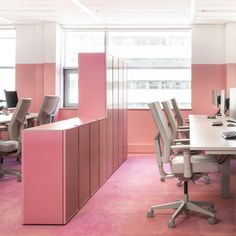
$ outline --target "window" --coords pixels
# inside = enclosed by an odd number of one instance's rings
[[[65,55],[64,78],[64,107],[78,107],[78,69],[79,71],[78,64],[78,53],[87,52],[105,52],[105,32],[89,32],[85,31],[81,32],[77,31],[65,31]]]
[[[77,69],[66,69],[68,70],[64,70],[64,78],[66,78],[64,81],[64,98],[65,96],[64,102],[64,106],[67,107],[73,107],[77,106],[78,102],[78,73]]]
[[[16,45],[15,47],[16,42],[15,31],[14,29],[0,29],[0,99],[5,99],[4,90],[4,89],[9,90],[15,90],[15,53]]]
[[[178,30],[172,31],[162,30],[164,31],[146,32],[109,32],[109,42],[108,47],[109,53],[120,58],[125,59],[128,65],[128,108],[147,108],[147,103],[158,100],[161,101],[168,100],[174,97],[176,98],[181,108],[191,108],[191,35],[190,30],[180,31]]]
[[[72,99],[77,96],[75,90],[71,86],[76,83],[75,81],[78,76],[76,75],[78,56],[79,52],[106,52],[118,58],[125,60],[128,65],[128,108],[133,109],[148,108],[147,103],[158,100],[161,101],[168,100],[174,97],[181,108],[191,108],[191,31],[186,29],[184,30],[163,30],[157,31],[144,31],[140,32],[136,31],[126,32],[117,31],[101,32],[92,32],[88,31],[80,32],[66,32],[66,46],[64,74],[65,96],[64,106],[69,106],[78,105]]]

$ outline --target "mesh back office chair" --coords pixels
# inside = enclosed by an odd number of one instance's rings
[[[177,119],[178,126],[183,126],[184,122],[184,120],[181,113],[176,100],[175,98],[172,98],[171,101],[174,113],[175,113],[176,121]],[[187,123],[190,121],[187,119],[185,119],[185,123]]]
[[[183,212],[186,213],[190,210],[209,216],[208,221],[211,224],[215,224],[216,220],[214,210],[214,204],[210,202],[195,202],[189,201],[188,188],[188,181],[196,175],[200,173],[210,173],[219,171],[219,164],[214,156],[204,155],[190,155],[189,145],[174,145],[172,135],[168,127],[167,122],[163,113],[159,102],[154,103],[150,103],[149,105],[154,121],[159,133],[157,135],[154,140],[156,149],[157,164],[159,169],[160,175],[165,175],[164,163],[170,163],[171,174],[173,177],[182,178],[184,182],[184,194],[182,200],[165,204],[152,206],[148,211],[147,214],[148,217],[154,217],[154,210],[165,209],[176,209],[175,213],[172,215],[171,219],[168,223],[168,228],[173,228],[175,225],[175,220],[179,214]],[[182,150],[183,154],[172,157],[173,150]],[[208,207],[208,209],[202,208],[203,207]]]
[[[38,118],[38,125],[47,124],[53,122],[53,121],[58,104],[59,104],[60,98],[59,96],[48,96],[48,95],[44,97],[44,100],[39,113]]]
[[[178,133],[181,133],[182,137],[185,138],[189,138],[189,126],[178,126],[177,120],[176,120],[172,111],[170,105],[168,101],[163,101],[162,104],[164,108],[165,112],[170,123],[171,128],[174,138],[176,138],[178,137]],[[207,174],[203,174],[204,181],[206,184],[210,184],[211,180],[210,178]],[[180,187],[181,184],[181,181],[177,183]],[[197,154],[199,152],[194,151],[193,153]]]
[[[168,120],[171,128],[172,132],[174,138],[177,138],[179,133],[181,133],[181,134],[184,138],[188,138],[189,136],[189,127],[187,126],[179,126],[175,118],[169,103],[168,101],[163,101],[165,102],[162,102],[163,107]]]
[[[4,174],[13,175],[18,177],[18,181],[21,181],[21,172],[16,170],[7,169],[3,167],[3,160],[5,156],[10,155],[19,155],[21,152],[21,132],[24,127],[26,116],[29,110],[29,108],[31,104],[31,99],[19,99],[18,103],[12,118],[8,126],[8,128],[9,140],[0,140],[0,177],[4,177]]]

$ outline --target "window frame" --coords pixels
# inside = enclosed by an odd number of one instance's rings
[[[63,107],[66,108],[76,108],[78,106],[78,102],[76,103],[70,103],[69,100],[69,78],[70,74],[78,74],[78,68],[76,67],[64,67],[63,70],[63,92],[64,94],[63,99],[64,97],[63,102]]]

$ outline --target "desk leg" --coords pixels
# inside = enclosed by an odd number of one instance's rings
[[[229,197],[230,189],[230,158],[227,158],[223,164],[222,163],[221,176],[221,197],[223,198],[227,198]]]

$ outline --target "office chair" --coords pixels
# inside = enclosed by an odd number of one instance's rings
[[[3,177],[5,174],[17,176],[18,177],[18,181],[21,181],[21,171],[4,168],[3,163],[3,161],[4,157],[9,155],[12,156],[17,156],[21,154],[21,132],[24,127],[26,115],[28,112],[29,108],[31,104],[31,99],[20,99],[17,104],[17,106],[14,113],[12,118],[8,126],[8,132],[9,136],[8,140],[0,140],[0,177]]]
[[[37,120],[38,125],[47,124],[53,122],[56,110],[60,100],[60,97],[58,96],[50,96],[48,95],[44,97],[44,100],[39,113],[38,118],[38,122]]]
[[[163,107],[167,118],[169,122],[170,127],[174,138],[178,138],[180,133],[183,138],[189,138],[189,127],[187,126],[179,126],[175,118],[172,110],[168,101],[163,101],[165,102],[162,102]]]
[[[178,124],[178,126],[183,126],[184,124],[184,120],[181,113],[176,100],[177,99],[173,98],[171,100],[171,105],[172,103],[173,110],[175,114],[176,119]],[[185,118],[185,123],[189,123],[188,117],[186,120]]]
[[[174,145],[173,139],[163,112],[162,112],[160,102],[155,102],[149,104],[153,119],[157,128],[158,133],[154,140],[155,145],[156,149],[156,154],[157,162],[159,170],[161,176],[165,177],[167,174],[164,168],[164,163],[169,163],[171,172],[172,173],[168,174],[174,178],[181,178],[184,182],[184,192],[183,199],[181,200],[165,204],[152,206],[148,211],[147,214],[148,217],[154,217],[154,210],[165,209],[176,209],[175,213],[172,216],[168,223],[168,227],[171,228],[175,227],[175,221],[178,215],[182,213],[186,214],[191,210],[200,213],[204,215],[209,216],[208,220],[209,224],[215,224],[216,220],[214,210],[214,204],[210,202],[195,202],[189,200],[188,187],[188,182],[196,177],[200,173],[210,173],[219,171],[219,165],[215,156],[205,155],[191,155],[189,145]],[[172,156],[174,150],[182,151],[182,155],[178,154],[177,156]],[[208,209],[202,208],[204,207],[208,207]]]

